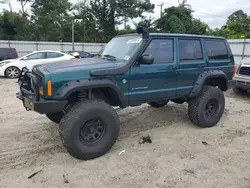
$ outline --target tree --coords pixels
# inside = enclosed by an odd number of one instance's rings
[[[152,13],[155,7],[155,5],[153,4],[151,4],[150,0],[118,0],[117,2],[118,10],[118,14],[119,16],[124,17],[124,28],[126,28],[126,23],[131,19],[139,17],[143,18],[143,15],[141,15],[145,12],[149,12]]]
[[[143,0],[145,1],[139,0],[94,0],[90,1],[90,7],[89,7],[92,14],[96,21],[96,25],[99,31],[103,33],[103,38],[104,42],[106,42],[112,38],[116,33],[116,26],[121,24],[123,21],[126,29],[126,22],[130,19],[141,17],[143,12],[148,12],[153,11],[154,7],[155,6],[150,3],[150,0]],[[122,17],[122,22],[121,20]]]
[[[16,12],[4,11],[0,16],[0,37],[3,39],[23,40],[32,40],[34,39],[33,28],[34,28],[30,22],[27,18],[22,16],[22,14]]]
[[[25,6],[26,6],[28,2],[32,1],[30,0],[18,0],[16,1],[20,2],[21,7],[23,16],[26,16],[27,15],[25,11]]]
[[[134,24],[136,28],[139,27],[145,27],[149,28],[154,29],[154,25],[156,20],[150,16],[151,17],[147,18],[144,16],[140,18],[142,19],[137,23],[133,21]]]
[[[186,31],[185,25],[183,23],[176,15],[172,15],[169,19],[165,26],[168,28],[165,28],[169,30],[167,31],[170,33],[185,33]]]
[[[83,1],[78,1],[74,6],[75,13],[74,14],[74,18],[76,19],[75,28],[75,32],[76,34],[75,39],[84,42],[89,42],[93,41],[98,42],[99,38],[97,35],[98,32],[96,28],[96,21],[90,10],[89,5],[87,0],[81,0]]]
[[[181,6],[176,7],[172,6],[172,7],[165,9],[165,13],[164,13],[163,17],[158,20],[157,23],[156,27],[160,29],[163,32],[170,32],[185,33],[191,28],[192,24],[192,10],[188,8]],[[181,25],[179,26],[174,22],[176,22]],[[179,28],[180,30],[177,29]]]
[[[222,36],[231,39],[239,39],[243,37],[241,36],[249,37],[250,29],[250,19],[248,15],[244,12],[241,10],[237,10],[229,16],[226,24],[219,29],[219,28],[214,29],[214,30],[209,32],[209,34],[218,36]]]
[[[9,11],[12,12],[12,5],[11,0],[1,0],[0,3],[1,4],[7,4],[9,7]]]
[[[242,25],[243,26],[245,31],[250,31],[250,19],[246,13],[241,10],[237,10],[239,11],[236,11],[229,16],[227,21],[227,25],[233,24],[237,23]]]
[[[208,34],[207,33],[209,29],[209,26],[205,23],[203,22],[199,19],[197,19],[193,18],[192,21],[192,25],[190,29],[188,31],[189,34],[193,34],[202,35]]]
[[[67,24],[70,19],[69,18],[68,12],[70,11],[71,5],[68,0],[34,0],[34,1],[31,6],[33,15],[32,16],[32,20],[36,27],[36,34],[38,38],[38,39],[43,40],[55,41],[56,40],[62,40],[58,37],[62,31],[62,27],[63,23],[67,20]]]

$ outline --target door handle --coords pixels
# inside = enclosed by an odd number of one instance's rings
[[[176,69],[176,66],[172,65],[173,66],[168,66],[168,69]]]
[[[206,64],[200,64],[199,67],[206,67]]]

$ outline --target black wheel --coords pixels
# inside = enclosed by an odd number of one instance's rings
[[[64,112],[57,112],[59,113],[47,114],[46,113],[47,118],[51,120],[53,122],[59,124],[64,114],[62,113]]]
[[[19,68],[12,66],[10,67],[8,67],[5,72],[5,76],[8,78],[15,79],[19,77],[20,73],[20,72]]]
[[[212,127],[216,125],[219,121],[221,118],[225,108],[225,100],[224,93],[218,88],[210,86],[205,86],[203,90],[200,95],[196,98],[190,100],[189,104],[188,113],[191,121],[196,124],[203,128]]]
[[[247,93],[247,91],[236,86],[234,88],[233,86],[233,91],[237,94],[242,94]]]
[[[96,158],[103,155],[110,150],[116,141],[119,134],[120,128],[120,122],[117,114],[115,110],[109,105],[103,101],[99,100],[88,100],[78,103],[77,103],[70,108],[63,117],[60,124],[60,133],[62,140],[64,146],[70,154],[74,157],[78,159],[85,160]]]
[[[168,104],[169,101],[158,101],[156,102],[147,103],[151,106],[157,108],[163,107]]]

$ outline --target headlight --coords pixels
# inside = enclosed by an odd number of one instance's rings
[[[4,63],[0,63],[0,67],[1,67],[9,63],[10,62],[2,62]]]

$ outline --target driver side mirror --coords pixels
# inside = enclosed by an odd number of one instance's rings
[[[154,60],[154,57],[151,55],[144,55],[140,57],[138,61],[140,64],[153,64]]]
[[[27,60],[28,58],[27,57],[23,57],[22,60]]]

